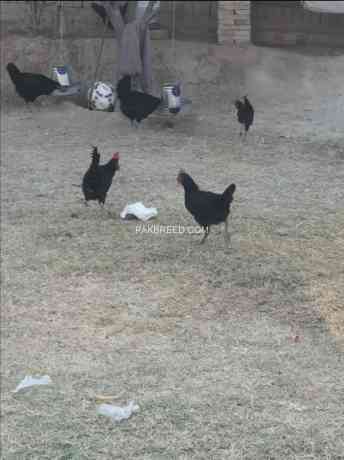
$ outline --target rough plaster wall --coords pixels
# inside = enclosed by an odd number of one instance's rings
[[[29,36],[35,36],[40,35],[52,38],[59,36],[59,17],[56,6],[56,2],[48,2],[48,6],[44,7],[42,11],[41,20],[38,29],[33,29],[27,2],[19,1],[1,1],[1,23],[2,35],[15,34],[19,34]],[[76,37],[81,38],[102,36],[104,32],[104,26],[101,19],[95,14],[91,7],[91,1],[83,1],[83,8],[80,1],[71,2],[65,1],[63,20],[64,33],[66,37]],[[111,31],[106,31],[106,35],[112,36]]]
[[[229,114],[233,109],[233,99],[248,93],[259,109],[272,103],[276,99],[281,103],[289,104],[300,99],[307,101],[316,98],[322,98],[321,103],[333,108],[334,101],[342,102],[342,76],[344,72],[344,57],[338,52],[322,50],[323,56],[302,50],[297,51],[262,48],[252,46],[206,45],[200,43],[176,41],[177,60],[174,61],[169,40],[153,41],[154,52],[153,61],[157,93],[166,81],[181,81],[184,96],[193,99],[192,110],[211,111],[222,111]],[[29,40],[23,37],[12,37],[3,40],[1,73],[2,81],[2,98],[13,103],[20,103],[9,78],[4,65],[11,60],[15,61],[19,67],[28,71],[39,71],[48,75],[56,61],[57,41],[40,38]],[[84,81],[93,80],[96,59],[100,44],[100,39],[66,40],[65,62],[72,66],[75,79]],[[116,65],[117,47],[116,40],[105,40],[104,51],[98,78],[111,81]]]

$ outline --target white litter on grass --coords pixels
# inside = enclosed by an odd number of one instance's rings
[[[139,410],[139,406],[132,401],[130,401],[127,406],[122,407],[116,406],[109,404],[101,404],[98,408],[98,414],[110,417],[113,422],[120,422],[121,420],[128,419],[131,415]]]
[[[52,384],[52,382],[51,378],[47,375],[44,376],[36,378],[31,376],[25,376],[25,377],[19,384],[14,391],[14,393],[15,393],[25,388],[38,385],[45,385]]]
[[[155,208],[146,208],[142,202],[138,202],[131,204],[127,205],[121,213],[120,215],[122,219],[124,219],[129,215],[133,215],[137,218],[143,221],[146,221],[152,218],[157,216],[157,209]]]

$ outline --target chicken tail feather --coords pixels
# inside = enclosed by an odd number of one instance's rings
[[[234,183],[232,184],[225,189],[227,190],[224,191],[222,196],[225,201],[226,202],[231,203],[233,199],[233,195],[236,189],[236,185]]]

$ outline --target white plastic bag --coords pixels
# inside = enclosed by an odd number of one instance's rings
[[[120,215],[122,219],[124,219],[129,215],[133,215],[139,219],[143,221],[146,221],[153,217],[157,216],[157,209],[155,208],[146,208],[143,204],[142,202],[139,202],[127,205],[121,213]]]
[[[110,417],[114,422],[119,422],[122,420],[127,419],[135,412],[139,411],[139,406],[132,401],[130,401],[127,406],[122,407],[116,406],[109,404],[101,404],[98,408],[98,414]]]
[[[30,376],[25,376],[25,377],[19,384],[14,391],[15,393],[25,388],[38,385],[47,385],[52,383],[52,382],[51,378],[47,375],[40,377],[36,377],[36,378],[29,375]]]

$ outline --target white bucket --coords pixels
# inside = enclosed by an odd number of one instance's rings
[[[175,114],[179,112],[181,108],[181,101],[180,90],[178,85],[166,84],[163,88],[163,99],[168,109],[171,113],[175,113]]]
[[[54,74],[58,82],[61,86],[70,86],[70,81],[67,68],[66,66],[57,66],[53,68]]]

